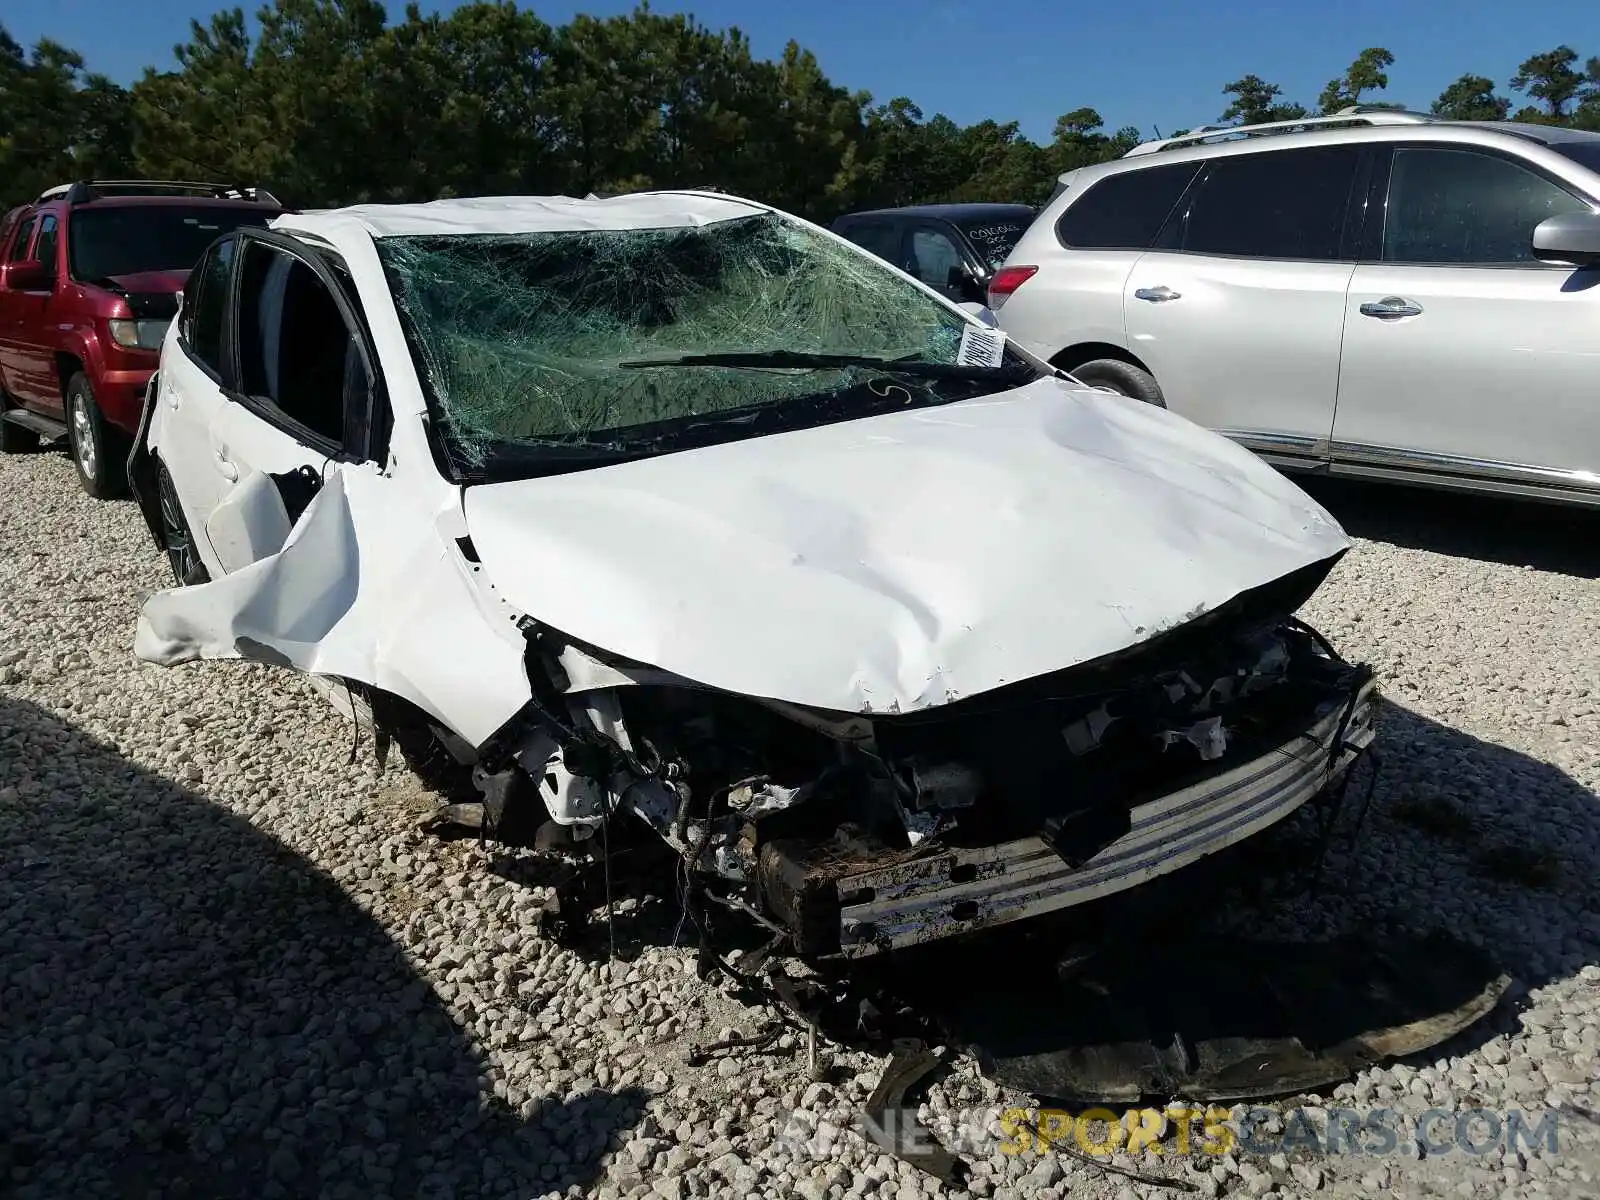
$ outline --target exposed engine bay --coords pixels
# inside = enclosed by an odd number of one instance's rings
[[[528,621],[528,674],[536,693],[521,713],[475,751],[436,729],[470,767],[488,831],[540,824],[535,843],[559,855],[609,854],[619,838],[655,834],[681,861],[682,873],[704,895],[785,936],[793,950],[810,959],[851,958],[974,931],[1101,898],[1167,873],[1251,836],[1337,783],[1373,737],[1371,671],[1344,662],[1317,632],[1286,614],[1318,583],[1330,564],[1317,564],[1119,654],[921,712],[844,715],[699,687],[618,661]]]

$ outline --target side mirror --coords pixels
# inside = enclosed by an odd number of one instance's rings
[[[1600,266],[1600,214],[1588,213],[1568,213],[1546,219],[1535,228],[1532,237],[1532,253],[1536,259],[1571,264],[1581,267]]]
[[[7,263],[0,267],[0,287],[14,291],[47,291],[53,287],[54,277],[44,263],[36,260]]]
[[[947,290],[962,302],[983,304],[987,302],[987,280],[982,277],[967,264],[961,263],[950,268],[947,280]]]

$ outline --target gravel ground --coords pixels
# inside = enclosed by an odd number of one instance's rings
[[[638,1196],[910,1197],[949,1194],[849,1129],[882,1064],[864,1054],[834,1053],[835,1083],[813,1083],[793,1039],[691,1068],[685,1048],[765,1019],[694,976],[687,952],[655,944],[627,966],[592,965],[537,936],[543,891],[471,843],[437,843],[414,832],[419,793],[397,765],[379,774],[351,729],[300,677],[246,664],[144,667],[129,653],[138,601],[166,580],[133,505],[88,501],[59,453],[0,458],[0,1194],[21,1196]],[[1398,1112],[1397,1143],[1383,1154],[1179,1153],[1173,1130],[1160,1154],[1109,1160],[1211,1195],[1600,1196],[1600,805],[1600,559],[1596,519],[1393,491],[1318,488],[1361,541],[1307,612],[1347,655],[1372,660],[1386,683],[1385,760],[1366,837],[1333,864],[1334,889],[1281,915],[1285,929],[1365,930],[1395,919],[1446,927],[1483,943],[1516,979],[1512,1003],[1422,1060],[1370,1071],[1308,1104]],[[1000,1154],[1002,1095],[958,1059],[922,1109],[934,1129],[975,1139],[973,1196],[1109,1197],[1177,1195],[1059,1154]],[[1432,1107],[1448,1111],[1432,1138],[1448,1143],[1455,1115],[1475,1108],[1542,1117],[1551,1107],[1558,1144],[1418,1152],[1412,1121]]]

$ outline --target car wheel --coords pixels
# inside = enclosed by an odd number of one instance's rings
[[[1160,407],[1166,407],[1164,396],[1154,377],[1141,368],[1120,360],[1107,358],[1093,360],[1071,370],[1071,374],[1085,384]]]
[[[12,454],[32,451],[38,448],[41,440],[38,432],[23,426],[4,419],[4,413],[15,406],[0,394],[0,453]]]
[[[175,580],[181,587],[209,581],[209,574],[195,547],[194,538],[180,504],[174,485],[163,463],[157,467],[157,486],[163,542]]]
[[[127,449],[123,435],[106,422],[94,398],[92,387],[84,374],[80,371],[71,377],[65,392],[69,447],[84,492],[97,499],[113,499],[125,494]]]

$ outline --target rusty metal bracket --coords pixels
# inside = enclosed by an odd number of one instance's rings
[[[863,1131],[869,1139],[885,1151],[907,1162],[947,1185],[955,1185],[965,1177],[967,1164],[937,1142],[928,1130],[917,1121],[915,1107],[907,1104],[907,1093],[941,1065],[941,1057],[915,1038],[895,1041],[895,1051],[863,1113]]]

